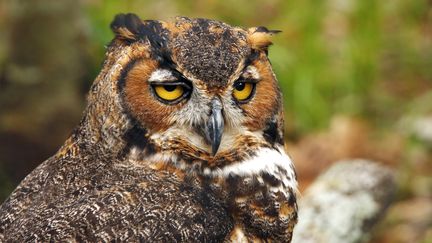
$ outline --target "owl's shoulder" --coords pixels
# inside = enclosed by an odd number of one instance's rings
[[[166,169],[151,168],[130,163],[112,161],[108,163],[102,158],[84,158],[79,161],[51,159],[45,162],[25,179],[0,209],[0,213],[7,216],[0,220],[0,234],[11,239],[33,240],[86,239],[92,238],[97,241],[102,239],[173,241],[204,241],[212,239],[223,239],[233,227],[232,220],[228,214],[225,205],[209,191],[211,189],[202,187],[196,178],[188,177]]]

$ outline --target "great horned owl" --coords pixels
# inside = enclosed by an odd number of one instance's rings
[[[117,15],[111,25],[116,36],[108,47],[105,62],[88,95],[88,104],[81,122],[58,152],[43,163],[25,178],[0,208],[0,241],[105,241],[209,242],[232,241],[290,241],[297,218],[296,191],[297,184],[293,164],[283,149],[283,111],[281,94],[267,55],[271,35],[276,32],[263,27],[244,29],[211,20],[180,17],[170,21],[143,21],[133,14]]]

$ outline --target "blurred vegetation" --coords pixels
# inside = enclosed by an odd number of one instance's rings
[[[0,0],[0,201],[5,198],[17,183],[39,163],[54,153],[78,122],[85,103],[85,93],[100,69],[106,46],[113,36],[108,26],[116,13],[133,12],[145,19],[165,19],[180,15],[217,19],[235,25],[247,27],[261,25],[282,31],[275,39],[270,51],[270,58],[283,91],[286,114],[286,131],[290,150],[299,169],[300,185],[307,185],[307,175],[315,176],[330,163],[342,158],[363,157],[382,161],[397,170],[400,187],[398,200],[414,200],[419,197],[431,203],[432,139],[432,106],[432,2],[427,0],[396,0],[392,1],[360,0],[311,0],[297,1],[275,0],[229,0],[225,1],[211,0],[160,1],[138,0],[70,0],[54,1]],[[376,239],[386,239],[386,233]],[[426,220],[426,225],[431,226],[432,222]]]

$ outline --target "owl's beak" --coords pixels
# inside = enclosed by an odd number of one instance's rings
[[[216,98],[212,100],[212,106],[211,113],[207,126],[206,131],[206,135],[208,140],[211,144],[212,150],[212,155],[214,156],[217,152],[219,148],[224,128],[224,120],[222,114],[222,105],[220,100]]]

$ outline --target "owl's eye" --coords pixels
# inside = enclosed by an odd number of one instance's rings
[[[157,84],[153,85],[153,88],[155,93],[158,97],[164,101],[171,102],[179,101],[180,99],[185,97],[189,93],[189,89],[187,85],[175,83],[171,83],[173,84]]]
[[[234,89],[233,94],[234,98],[241,102],[247,101],[252,96],[253,92],[255,89],[256,84],[254,83],[242,81],[241,81],[234,83]]]

